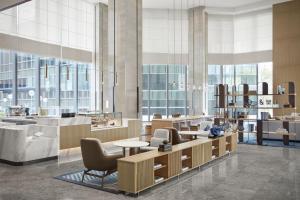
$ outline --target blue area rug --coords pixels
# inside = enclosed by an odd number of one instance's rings
[[[118,179],[117,172],[105,177],[103,187],[102,187],[100,178],[92,176],[86,174],[84,178],[84,182],[80,181],[82,180],[83,171],[85,170],[82,170],[78,171],[72,172],[54,177],[56,179],[83,186],[108,192],[116,194],[120,193],[120,192],[117,185]],[[96,171],[90,171],[89,173],[90,173],[102,176],[102,172]]]

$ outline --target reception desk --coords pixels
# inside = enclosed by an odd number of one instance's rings
[[[80,140],[83,138],[97,138],[101,140],[101,142],[107,142],[124,139],[137,137],[140,135],[142,126],[141,121],[137,119],[128,119],[124,120],[124,126],[119,127],[115,126],[103,128],[91,128],[91,117],[77,116],[69,118],[51,117],[37,117],[30,119],[23,117],[6,117],[1,119],[0,126],[0,161],[15,165],[23,165],[28,163],[58,158],[59,154],[63,155],[70,150],[80,147]]]
[[[74,141],[72,136],[78,136],[85,137],[87,133],[90,133],[90,125],[91,121],[90,118],[84,117],[65,118],[43,117],[37,117],[32,119],[28,119],[24,117],[7,117],[1,119],[0,126],[0,160],[14,165],[23,165],[32,162],[57,158],[60,149],[74,146],[78,146],[80,141]]]
[[[237,133],[231,133],[219,138],[213,139],[203,138],[172,146],[172,151],[166,152],[160,152],[156,150],[150,151],[143,153],[119,159],[118,160],[118,185],[120,190],[124,192],[136,194],[144,190],[166,181],[172,178],[180,175],[186,172],[199,167],[213,160],[221,157],[231,152],[235,152],[237,147]]]

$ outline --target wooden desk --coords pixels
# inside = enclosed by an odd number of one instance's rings
[[[172,146],[172,151],[166,152],[160,152],[156,150],[151,151],[127,157],[118,159],[118,185],[120,190],[126,192],[135,194],[160,183],[166,181],[171,178],[193,169],[201,166],[213,160],[236,150],[237,142],[237,133],[231,133],[219,138],[213,139],[204,138]],[[164,179],[158,182],[155,181],[156,177],[160,177]]]

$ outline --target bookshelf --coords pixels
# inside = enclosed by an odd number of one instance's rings
[[[228,84],[218,84],[215,88],[216,106],[217,112],[215,115],[214,123],[218,125],[225,123],[237,123],[239,128],[238,137],[239,142],[244,142],[244,133],[251,133],[256,134],[256,140],[257,144],[262,145],[263,137],[263,130],[262,125],[264,120],[268,120],[270,110],[277,114],[283,114],[287,112],[296,112],[296,91],[294,82],[289,81],[279,84],[275,93],[273,92],[269,93],[268,88],[268,83],[264,82],[256,86],[256,90],[250,90],[249,84],[233,85],[230,93]],[[249,123],[249,131],[244,130],[244,125]],[[253,129],[256,123],[257,130]]]

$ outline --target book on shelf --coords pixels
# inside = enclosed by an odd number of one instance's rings
[[[157,169],[162,167],[162,164],[158,164],[160,163],[154,165],[154,169]]]
[[[164,177],[155,176],[155,183],[156,183],[160,182],[164,180]]]
[[[184,167],[183,169],[182,167],[182,172],[184,172],[188,170],[190,168],[188,167]]]
[[[188,158],[188,156],[186,155],[182,155],[181,158],[181,160],[184,160]]]

